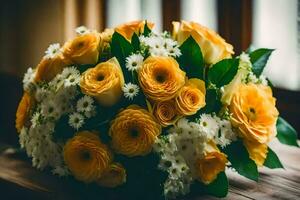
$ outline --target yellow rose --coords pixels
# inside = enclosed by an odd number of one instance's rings
[[[122,165],[118,163],[114,163],[110,165],[108,169],[102,177],[98,180],[95,182],[99,185],[105,187],[113,188],[118,186],[121,185],[126,182],[126,171]]]
[[[173,22],[173,35],[174,39],[178,41],[181,45],[189,36],[193,37],[200,47],[203,55],[204,61],[208,64],[213,64],[225,58],[230,58],[233,53],[234,55],[233,47],[229,44],[221,37],[217,33],[212,30],[197,23],[191,22],[182,21],[180,22]]]
[[[196,167],[196,174],[198,178],[201,181],[205,184],[209,184],[215,180],[220,172],[225,171],[225,167],[227,162],[227,157],[224,153],[220,152],[216,145],[211,142],[207,144],[208,146],[208,150],[204,156],[203,157],[196,160],[195,169]]]
[[[36,70],[35,81],[38,82],[44,81],[47,82],[51,81],[56,75],[62,72],[63,68],[71,64],[71,61],[67,59],[62,55],[59,55],[53,58],[43,58],[39,64],[38,65]]]
[[[142,67],[138,73],[138,77],[140,85],[147,97],[155,101],[164,101],[169,100],[175,97],[180,88],[185,84],[185,73],[179,67],[178,63],[173,58],[169,57],[148,57],[144,62]]]
[[[206,92],[205,85],[204,81],[194,78],[193,79],[189,79],[185,85],[180,90],[177,97],[175,99],[176,104],[176,108],[179,113],[183,115],[192,115],[196,113],[199,109],[205,106],[205,96]]]
[[[25,92],[18,106],[16,114],[16,119],[15,124],[18,132],[19,134],[21,130],[25,124],[30,119],[28,119],[30,114],[30,110],[31,110],[34,103],[34,99],[31,97],[29,93]]]
[[[179,116],[177,112],[176,111],[175,103],[174,100],[169,100],[167,101],[155,102],[153,108],[153,113],[156,118],[161,125],[165,127],[174,124],[179,118]]]
[[[102,45],[102,40],[99,33],[93,32],[91,33],[77,36],[77,37],[72,40],[67,42],[63,47],[63,53],[65,57],[69,59],[73,62],[77,64],[93,64],[97,63],[99,54],[99,49]]]
[[[122,88],[124,84],[124,79],[121,68],[116,58],[114,57],[107,61],[99,64],[93,68],[90,68],[83,73],[81,77],[80,84],[81,91],[85,94],[95,97],[95,98],[101,105],[106,106],[111,106],[115,104],[119,100],[123,93]]]
[[[265,160],[267,156],[268,151],[268,147],[267,144],[262,144],[258,142],[249,141],[247,140],[243,140],[244,144],[249,154],[249,157],[259,166],[263,166]]]
[[[130,157],[135,156],[144,155],[148,154],[151,150],[156,138],[161,132],[161,127],[156,121],[154,117],[146,110],[140,107],[132,105],[128,107],[120,112],[112,122],[110,127],[109,134],[112,140],[112,147],[116,152]]]
[[[146,22],[145,20],[142,20],[138,21],[133,21],[128,23],[122,24],[116,27],[115,30],[117,32],[130,41],[134,33],[139,34],[144,32],[144,27]],[[147,25],[151,30],[154,26],[154,23],[148,22],[147,21]]]
[[[273,97],[271,88],[267,86],[262,85],[250,84],[240,84],[236,92],[233,97],[229,108],[232,115],[231,120],[233,125],[239,130],[240,134],[245,140],[262,143],[266,143],[276,135],[276,131],[275,127],[278,116],[278,111],[275,106],[276,99]]]
[[[83,131],[78,133],[72,138],[68,140],[64,147],[64,159],[67,166],[75,178],[86,183],[90,183],[99,179],[109,167],[112,160],[112,154],[106,145],[102,143],[96,133],[94,133],[87,131]]]

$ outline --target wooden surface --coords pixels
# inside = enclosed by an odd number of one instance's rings
[[[25,158],[11,149],[7,149],[0,154],[0,190],[2,199],[42,199],[81,199],[85,196],[79,193],[68,183],[72,180],[65,179],[61,179],[55,176],[37,170],[31,167],[30,161]],[[300,199],[300,149],[280,144],[278,141],[274,141],[271,145],[273,149],[279,156],[286,169],[278,169],[272,170],[265,168],[260,169],[260,178],[258,183],[247,179],[231,171],[226,172],[229,178],[230,187],[228,197],[224,199],[234,200],[255,199],[285,199],[289,200],[294,199]],[[217,199],[209,196],[203,196],[194,199],[194,200],[203,199]],[[114,199],[119,199],[115,197]]]

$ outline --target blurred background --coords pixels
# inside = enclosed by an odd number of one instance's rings
[[[275,87],[274,91],[281,114],[300,132],[300,68],[299,64],[300,42],[300,0],[175,0],[1,0],[0,15],[0,101],[2,108],[0,114],[0,140],[15,145],[17,138],[14,127],[14,117],[17,105],[22,93],[21,81],[23,74],[28,67],[34,67],[38,64],[49,44],[58,42],[62,44],[75,35],[74,29],[81,25],[101,31],[106,27],[113,27],[124,22],[140,19],[146,19],[155,23],[156,31],[171,30],[171,22],[180,19],[198,22],[215,30],[230,43],[234,46],[236,55],[247,49],[251,43],[255,47],[276,48],[264,73],[270,78]]]

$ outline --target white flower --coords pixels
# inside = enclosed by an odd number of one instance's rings
[[[136,71],[142,66],[144,57],[140,54],[134,54],[126,58],[126,68],[130,71]]]
[[[69,115],[69,120],[68,122],[70,126],[77,130],[83,126],[84,122],[84,116],[82,114],[78,113],[73,113]]]
[[[46,99],[49,94],[49,91],[45,88],[38,88],[36,91],[35,95],[35,99],[39,102],[40,102]]]
[[[80,74],[79,70],[75,69],[77,68],[73,66],[65,68],[64,69],[60,75],[59,79],[64,80],[71,76],[76,76],[80,75]]]
[[[45,56],[44,57],[49,59],[54,58],[58,55],[61,54],[62,51],[59,43],[53,43],[55,44],[51,44],[47,49],[45,52]]]
[[[32,125],[31,125],[34,129],[38,124],[39,126],[41,115],[39,112],[35,112],[32,117],[31,120]]]
[[[243,51],[239,57],[241,62],[250,63],[251,61],[250,62],[250,58],[249,54],[248,54],[244,52]]]
[[[26,91],[30,90],[30,86],[33,82],[35,77],[35,70],[31,69],[33,68],[28,68],[27,71],[24,76],[23,81],[23,87],[25,91]]]
[[[130,83],[125,84],[122,89],[124,93],[124,96],[129,99],[132,100],[134,97],[138,95],[139,91],[139,86],[135,84],[133,84],[129,82]]]
[[[47,118],[54,118],[56,120],[61,116],[61,112],[60,108],[56,103],[56,102],[52,100],[48,100],[50,101],[43,102],[41,108],[42,106],[42,114]]]
[[[261,75],[260,76],[258,82],[259,83],[265,86],[267,86],[268,85],[268,81],[266,77],[267,76]]]
[[[79,84],[80,80],[80,74],[72,74],[69,76],[64,81],[64,87],[66,87],[75,86]]]
[[[78,112],[80,112],[84,113],[84,115],[88,118],[89,118],[95,115],[96,113],[95,106],[93,105],[94,103],[94,101],[92,97],[85,95],[85,96],[78,100],[77,105],[76,107]]]
[[[202,114],[200,117],[199,122],[201,129],[207,136],[207,138],[211,139],[217,134],[218,128],[219,128],[218,123],[211,115],[207,114]]]
[[[168,54],[173,57],[178,57],[182,55],[180,49],[177,47],[169,47],[171,48],[167,48]]]
[[[65,166],[56,166],[52,171],[52,173],[57,175],[61,177],[66,176],[68,176],[70,173],[67,167]]]
[[[161,56],[166,57],[170,54],[169,53],[165,48],[161,47],[162,48],[150,48],[150,51],[149,51],[152,56]]]
[[[80,26],[75,29],[75,30],[77,34],[82,35],[86,34],[91,32],[89,29],[84,26]]]

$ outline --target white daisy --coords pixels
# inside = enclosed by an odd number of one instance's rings
[[[30,125],[34,128],[38,125],[40,124],[41,115],[40,112],[35,112],[32,117],[31,120],[32,125]]]
[[[134,54],[126,58],[126,68],[130,71],[135,71],[137,70],[142,66],[144,57],[140,54]]]
[[[173,57],[178,57],[182,55],[180,49],[177,47],[168,47],[167,50],[168,54]]]
[[[163,47],[159,47],[161,48],[150,48],[150,49],[149,51],[152,56],[161,56],[165,57],[169,55],[169,52]]]
[[[49,118],[48,117],[52,118],[57,119],[60,117],[61,113],[61,112],[55,101],[51,100],[50,100],[46,102],[43,102],[42,107],[41,105],[42,109],[42,113],[45,117]]]
[[[28,68],[27,71],[24,76],[23,81],[23,86],[24,90],[28,91],[30,89],[30,85],[32,84],[35,77],[35,70],[31,69],[33,68]]]
[[[75,86],[79,84],[80,80],[80,74],[76,73],[77,74],[72,74],[67,77],[64,81],[64,87],[66,87]]]
[[[52,171],[53,174],[56,175],[57,175],[61,177],[69,175],[70,173],[67,167],[65,166],[56,166]]]
[[[86,95],[77,101],[77,105],[76,107],[78,112],[81,112],[85,114],[88,118],[92,116],[95,112],[95,106],[93,105],[94,103],[94,101],[92,97]]]
[[[261,85],[267,86],[268,84],[267,77],[263,75],[260,75],[259,80],[258,78],[258,83],[263,84]]]
[[[200,117],[199,122],[201,129],[207,136],[207,137],[211,139],[217,134],[218,128],[219,128],[218,123],[211,115],[207,114],[202,114]]]
[[[62,51],[59,43],[53,43],[55,44],[51,44],[47,49],[45,52],[45,56],[44,57],[49,59],[54,58],[58,55],[61,54]]]
[[[64,69],[60,75],[60,77],[58,77],[62,80],[63,80],[67,79],[69,76],[73,75],[71,76],[76,76],[80,75],[80,74],[79,70],[75,69],[77,68],[73,66],[65,68]]]
[[[122,89],[124,93],[124,96],[129,99],[131,100],[136,96],[137,96],[139,92],[139,88],[140,89],[138,85],[134,84],[133,84],[129,82],[130,83],[125,84]]]
[[[91,32],[89,29],[84,26],[80,26],[75,29],[75,30],[77,34],[82,35],[86,34]]]
[[[69,120],[68,122],[70,126],[77,130],[83,126],[84,122],[84,116],[82,114],[78,113],[73,113],[69,115]]]

